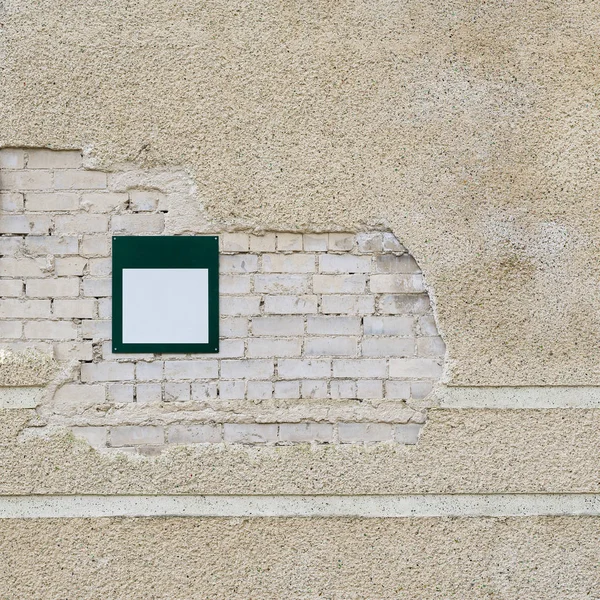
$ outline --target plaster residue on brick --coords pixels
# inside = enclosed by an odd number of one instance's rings
[[[59,365],[32,422],[38,434],[68,426],[92,443],[114,447],[161,446],[165,443],[289,443],[303,441],[330,443],[396,441],[415,444],[433,386],[442,376],[445,346],[439,334],[424,277],[417,263],[393,234],[381,229],[352,232],[231,231],[199,214],[198,189],[184,170],[140,170],[126,164],[109,172],[88,168],[80,152],[14,148],[0,150],[0,191],[5,213],[0,224],[3,276],[3,346],[12,351],[29,347],[55,355],[52,364]],[[111,345],[111,247],[113,235],[154,235],[197,232],[220,235],[220,351],[218,355],[113,355]]]
[[[29,387],[45,385],[55,376],[59,368],[57,361],[51,355],[40,352],[33,349],[20,352],[16,352],[0,348],[0,387]]]

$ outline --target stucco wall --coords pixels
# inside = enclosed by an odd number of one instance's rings
[[[34,408],[44,390],[5,388],[3,405],[22,407],[0,411],[0,495],[143,494],[294,495],[480,494],[493,505],[496,494],[565,495],[584,503],[598,488],[600,323],[598,182],[598,80],[600,15],[596,2],[493,1],[316,2],[200,3],[192,0],[110,1],[3,0],[0,5],[0,147],[84,149],[84,165],[111,173],[117,194],[136,187],[168,188],[174,193],[164,228],[170,234],[241,230],[255,232],[392,231],[423,269],[447,352],[447,388],[439,391],[443,409],[430,409],[417,445],[247,447],[218,444],[167,449],[161,456],[106,455],[60,430],[49,436]],[[1,519],[0,596],[9,598],[183,597],[482,598],[586,598],[600,596],[597,563],[598,516],[583,518],[570,508],[564,516],[472,518],[302,519]],[[5,383],[43,384],[56,376],[57,363],[31,356],[13,363]],[[517,395],[510,386],[529,386]]]
[[[196,199],[214,219],[263,228],[330,227],[353,228],[381,223],[392,228],[416,258],[434,288],[442,329],[450,351],[452,381],[460,384],[529,385],[599,383],[599,291],[588,283],[598,279],[597,175],[598,109],[594,86],[599,52],[596,37],[600,19],[595,2],[450,2],[415,0],[405,3],[260,2],[231,5],[220,2],[97,2],[4,0],[0,43],[4,64],[0,101],[2,120],[0,145],[86,147],[91,160],[109,166],[125,161],[187,169],[197,183]],[[198,231],[201,210],[189,205],[181,209],[180,231]]]

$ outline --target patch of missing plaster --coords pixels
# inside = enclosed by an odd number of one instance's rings
[[[59,370],[59,364],[52,356],[33,349],[20,352],[13,352],[9,350],[0,349],[0,387],[19,387],[42,386],[48,384],[55,376]]]

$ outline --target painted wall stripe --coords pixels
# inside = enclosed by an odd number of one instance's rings
[[[435,390],[435,395],[443,408],[515,409],[575,408],[600,408],[600,387],[594,386],[516,387],[459,387],[441,386]]]
[[[600,515],[600,494],[492,494],[488,495],[407,495],[385,496],[93,496],[0,496],[0,518],[46,518],[155,517],[159,516],[184,517],[361,517],[365,518],[398,517],[491,517]]]

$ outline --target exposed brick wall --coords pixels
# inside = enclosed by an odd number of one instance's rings
[[[0,338],[3,348],[16,351],[32,347],[51,354],[65,365],[65,374],[38,411],[43,425],[65,424],[97,446],[152,448],[168,443],[287,443],[305,441],[328,443],[391,441],[414,443],[425,414],[411,403],[425,398],[441,375],[445,348],[436,327],[420,268],[390,232],[336,233],[266,233],[259,235],[238,232],[206,231],[220,236],[221,348],[219,355],[113,355],[111,351],[111,237],[118,234],[162,235],[170,201],[167,191],[141,185],[124,190],[117,174],[83,169],[79,151],[2,149],[0,153],[0,295]]]

